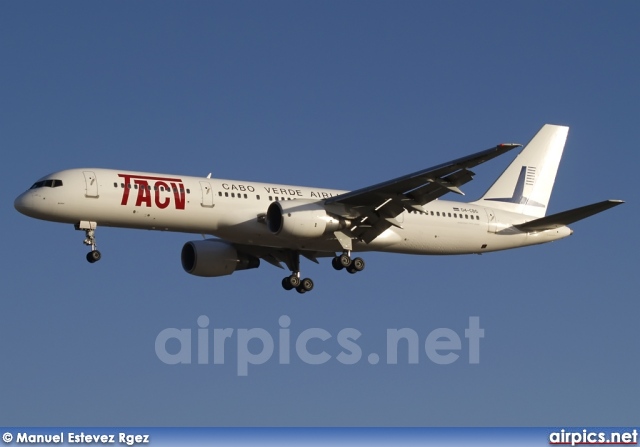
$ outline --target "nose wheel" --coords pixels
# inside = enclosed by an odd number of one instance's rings
[[[87,252],[86,258],[89,263],[94,263],[100,260],[101,258],[101,253],[97,250],[93,250],[88,253]]]

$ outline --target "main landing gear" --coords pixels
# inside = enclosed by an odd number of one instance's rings
[[[286,290],[295,290],[302,294],[312,290],[314,286],[313,281],[309,278],[301,279],[299,264],[300,262],[300,254],[294,251],[286,261],[287,266],[291,269],[292,274],[282,279],[282,287]],[[332,260],[332,266],[337,270],[347,269],[345,270],[352,274],[363,270],[365,266],[364,260],[359,257],[352,259],[350,255],[350,251],[344,251],[341,255],[335,256]]]
[[[83,230],[85,233],[85,238],[83,243],[91,247],[91,251],[87,253],[86,258],[89,263],[95,263],[101,259],[101,253],[95,248],[97,247],[95,235],[95,230],[98,225],[94,222],[83,221],[75,225],[76,230]]]
[[[332,265],[334,269],[339,270],[346,269],[346,271],[352,274],[362,271],[365,267],[365,263],[363,259],[359,257],[354,258],[356,259],[351,259],[349,251],[337,256],[332,259]]]
[[[294,289],[301,293],[305,293],[312,290],[314,286],[313,281],[309,278],[300,279],[300,272],[293,272],[292,275],[283,278],[282,283],[282,287],[286,290],[290,290]]]
[[[313,281],[309,278],[300,279],[300,254],[296,252],[286,261],[287,265],[292,271],[291,275],[282,279],[282,287],[286,290],[290,290],[295,289],[298,293],[302,294],[312,290],[314,286]]]

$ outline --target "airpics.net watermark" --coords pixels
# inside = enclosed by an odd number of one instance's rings
[[[265,328],[211,328],[209,316],[202,315],[197,318],[197,329],[166,328],[157,335],[155,342],[155,352],[159,360],[168,365],[187,364],[210,365],[224,365],[227,358],[234,355],[227,352],[235,348],[237,376],[248,376],[250,366],[263,365],[276,357],[279,365],[291,364],[293,353],[302,362],[309,365],[322,365],[333,360],[344,365],[355,365],[363,360],[363,349],[357,342],[363,334],[355,328],[344,328],[334,334],[324,329],[316,327],[292,333],[290,316],[283,315],[278,319],[279,328],[275,337]],[[470,316],[462,337],[454,330],[447,328],[438,328],[431,331],[422,339],[416,330],[409,328],[396,328],[386,329],[386,346],[384,359],[374,351],[366,356],[366,361],[373,366],[382,362],[392,366],[400,363],[417,364],[424,358],[437,365],[448,365],[458,361],[466,351],[468,364],[478,364],[480,360],[480,342],[486,331],[480,327],[480,317]],[[326,351],[334,352],[337,348],[339,353],[332,355]],[[399,359],[399,349],[403,354]]]

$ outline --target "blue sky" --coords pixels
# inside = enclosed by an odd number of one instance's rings
[[[2,150],[2,278],[0,416],[1,425],[370,426],[639,425],[637,317],[640,313],[638,265],[637,135],[640,99],[638,2],[376,2],[140,2],[3,2],[0,6],[0,146]],[[546,245],[480,256],[436,257],[366,254],[367,270],[355,276],[335,272],[326,260],[319,265],[303,262],[303,271],[317,283],[313,293],[302,296],[280,289],[282,272],[269,265],[223,278],[201,279],[183,273],[179,259],[180,247],[195,236],[99,227],[97,238],[104,258],[96,265],[86,263],[83,234],[68,226],[29,219],[13,210],[13,199],[43,175],[60,169],[90,166],[239,179],[346,189],[359,188],[507,142],[526,143],[545,122],[571,126],[550,207],[552,213],[610,198],[627,200],[627,204],[574,225],[572,238]],[[332,334],[330,341],[310,345],[311,350],[328,352],[334,359],[322,365],[309,365],[296,358],[282,366],[275,357],[238,378],[233,348],[225,365],[165,365],[154,352],[155,338],[166,328],[190,329],[195,336],[201,314],[210,318],[209,328],[262,328],[276,338],[281,316],[289,316],[292,339],[308,328],[322,328]],[[368,364],[368,353],[384,353],[386,329],[411,328],[423,340],[436,328],[450,328],[464,341],[458,362],[436,365],[422,351],[418,365],[409,365],[401,350],[399,365]],[[338,363],[336,336],[343,327],[360,330],[363,359],[353,366]],[[510,154],[474,169],[478,176],[464,189],[470,199],[479,197],[512,159]],[[475,315],[485,331],[479,365],[468,364],[464,330]]]

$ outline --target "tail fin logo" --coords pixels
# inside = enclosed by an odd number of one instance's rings
[[[506,198],[485,198],[485,200],[502,202],[520,204],[539,207],[547,207],[545,205],[525,197],[524,192],[525,186],[533,186],[535,182],[536,172],[536,167],[522,166],[512,197]]]

